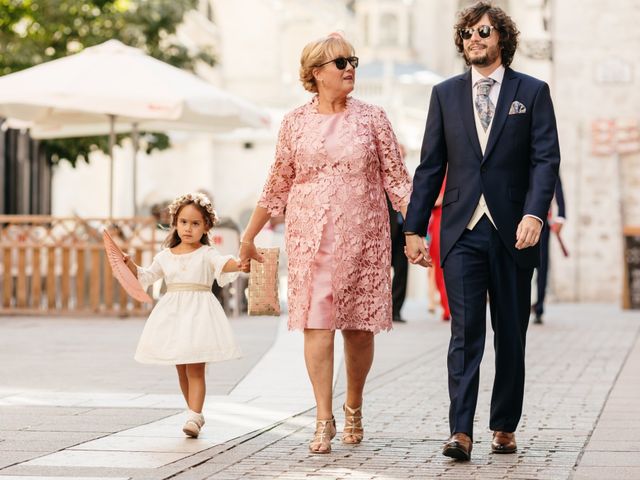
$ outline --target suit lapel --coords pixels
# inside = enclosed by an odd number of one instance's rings
[[[469,69],[459,80],[457,86],[459,90],[457,97],[461,103],[459,106],[459,111],[461,112],[462,120],[470,142],[475,152],[479,159],[482,159],[482,153],[475,124],[472,93],[471,76],[471,70]]]
[[[510,106],[514,99],[520,80],[512,69],[507,68],[503,78],[503,83],[501,87],[492,125],[484,156],[482,161],[484,162],[491,153],[501,133],[507,119]]]

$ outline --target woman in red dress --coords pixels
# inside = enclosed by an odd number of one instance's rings
[[[451,318],[443,273],[440,263],[440,231],[442,212],[442,204],[446,182],[445,176],[442,187],[434,208],[433,208],[428,229],[428,233],[431,240],[429,246],[429,254],[432,258],[436,284],[440,295],[440,301],[443,311],[442,320],[447,322]]]

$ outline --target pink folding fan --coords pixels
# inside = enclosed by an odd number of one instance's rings
[[[133,298],[141,302],[147,302],[152,303],[153,299],[147,294],[138,280],[132,272],[128,268],[124,261],[124,255],[106,229],[103,229],[103,240],[106,254],[114,276],[118,281],[126,292]]]

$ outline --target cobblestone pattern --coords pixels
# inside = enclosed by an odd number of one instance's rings
[[[569,478],[594,427],[613,383],[639,330],[637,316],[623,315],[616,318],[603,318],[595,305],[588,315],[570,318],[571,310],[554,314],[543,327],[530,329],[527,362],[527,386],[524,414],[517,433],[518,453],[511,455],[490,455],[491,433],[488,429],[488,409],[494,369],[490,334],[483,364],[472,461],[468,463],[455,462],[441,455],[442,442],[448,436],[446,374],[443,367],[446,345],[416,361],[406,364],[401,371],[370,382],[364,409],[365,440],[360,446],[341,445],[338,435],[333,442],[333,452],[328,455],[309,455],[307,445],[312,436],[313,418],[309,416],[307,426],[214,473],[213,465],[225,463],[215,458],[190,473],[189,478],[207,478],[220,480],[245,479],[382,479],[387,480],[416,478],[541,479],[555,480]],[[341,429],[342,415],[336,415]]]

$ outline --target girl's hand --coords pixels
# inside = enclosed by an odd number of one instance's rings
[[[137,277],[137,268],[136,263],[131,260],[130,256],[125,254],[124,256],[123,254],[123,260],[125,264],[133,274]]]
[[[239,259],[229,259],[225,264],[223,267],[222,272],[226,273],[229,272],[247,272],[250,270],[247,268],[245,269],[244,265],[241,263]]]
[[[237,265],[238,263],[238,268],[241,272],[248,273],[250,272],[250,261],[245,262],[243,263],[238,260]]]

